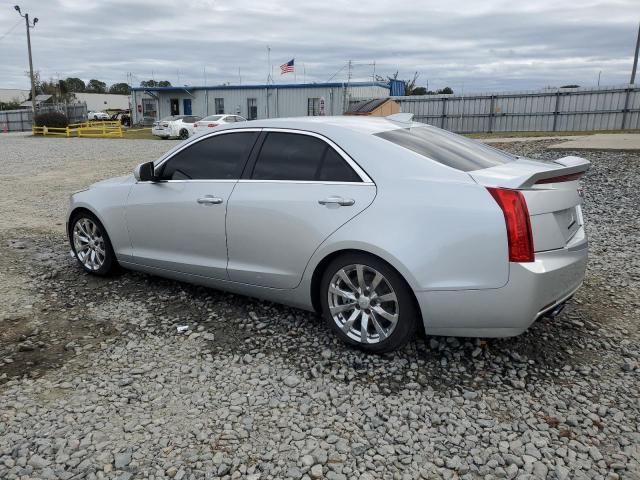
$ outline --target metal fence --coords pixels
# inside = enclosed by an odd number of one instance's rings
[[[625,130],[640,129],[640,86],[624,86],[622,87],[604,87],[592,89],[557,89],[532,92],[522,92],[467,95],[436,95],[391,97],[400,104],[402,112],[414,113],[414,119],[426,123],[451,131],[463,133],[486,132],[555,131]]]
[[[29,107],[24,109],[0,111],[0,133],[4,132],[23,131],[31,131],[32,127],[32,112]],[[80,103],[78,104],[45,104],[39,106],[37,113],[42,113],[56,111],[63,113],[68,117],[70,123],[79,123],[87,120],[87,108],[86,103]]]

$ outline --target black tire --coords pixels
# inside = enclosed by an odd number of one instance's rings
[[[76,259],[82,269],[91,274],[101,276],[107,276],[118,272],[120,267],[118,263],[109,237],[102,223],[92,213],[85,211],[80,211],[73,216],[69,224],[69,240]],[[77,252],[74,240],[74,230],[76,225],[84,219],[86,219],[94,224],[104,244],[104,260],[99,268],[95,269],[90,268],[81,261]]]
[[[181,140],[185,140],[185,139],[189,138],[189,132],[185,129],[181,129],[179,133],[179,137]]]
[[[371,353],[384,353],[393,351],[402,347],[416,336],[419,315],[414,297],[407,283],[395,269],[377,257],[363,253],[354,252],[341,255],[330,262],[323,273],[320,286],[320,298],[323,316],[330,327],[342,341]],[[379,272],[387,283],[386,286],[391,287],[396,298],[395,311],[397,318],[395,326],[385,338],[374,343],[364,343],[349,336],[338,324],[331,314],[329,307],[329,289],[331,281],[342,268],[363,264],[368,275],[374,275],[374,271]],[[376,314],[376,306],[372,303],[371,309],[364,309],[377,318],[378,324],[382,326],[381,317]],[[353,328],[359,328],[357,320]]]

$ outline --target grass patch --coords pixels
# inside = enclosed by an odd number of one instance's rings
[[[126,129],[124,132],[123,138],[128,139],[136,139],[155,140],[159,140],[160,138],[151,134],[151,128],[132,128],[130,129]]]

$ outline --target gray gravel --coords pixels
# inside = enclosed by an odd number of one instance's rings
[[[401,352],[385,356],[366,355],[338,343],[315,314],[132,272],[106,280],[85,275],[69,259],[62,229],[50,220],[62,212],[56,196],[52,205],[28,204],[30,219],[0,224],[0,265],[27,293],[0,322],[0,478],[115,478],[377,479],[458,478],[640,479],[640,358],[638,238],[640,196],[637,190],[639,154],[584,154],[594,165],[584,182],[585,210],[593,254],[585,285],[559,319],[538,321],[527,333],[512,339],[487,340],[428,337],[418,339]],[[91,161],[114,159],[112,164],[73,182],[120,168],[121,173],[170,145],[162,142],[85,140],[67,145],[91,153],[91,160],[80,161],[54,140],[37,139],[60,150],[41,159],[22,151],[31,139],[21,139],[19,147],[0,142],[0,152],[21,152],[21,162],[10,162],[4,173],[36,171],[42,163],[58,169],[58,178]],[[503,145],[512,151],[549,159],[560,155],[544,150],[545,142]],[[18,186],[9,187],[7,177],[0,177],[0,187],[12,188],[13,202],[28,202]],[[0,189],[0,218],[7,213],[7,189]],[[8,280],[0,279],[0,304],[10,290]],[[177,334],[176,326],[187,324],[190,329]],[[70,186],[54,184],[61,194]]]

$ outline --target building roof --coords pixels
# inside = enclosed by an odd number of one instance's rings
[[[246,85],[227,85],[205,86],[191,86],[187,85],[183,86],[159,87],[132,87],[131,90],[136,91],[151,91],[164,92],[198,90],[223,90],[246,89],[283,89],[306,88],[324,88],[357,87],[379,87],[387,89],[389,88],[388,84],[381,82],[352,82],[348,83],[342,82],[334,82],[332,83],[313,83],[291,84],[268,84]]]
[[[36,104],[43,103],[47,101],[52,98],[52,95],[42,94],[40,94],[35,97]],[[21,106],[26,107],[30,107],[33,105],[32,104],[31,100],[26,100],[19,105]]]
[[[21,102],[27,99],[29,95],[30,90],[18,89],[10,89],[0,88],[0,102],[7,103],[15,101]]]
[[[380,99],[366,100],[351,104],[345,113],[350,114],[365,114],[369,113],[373,111],[391,99],[385,98]]]

